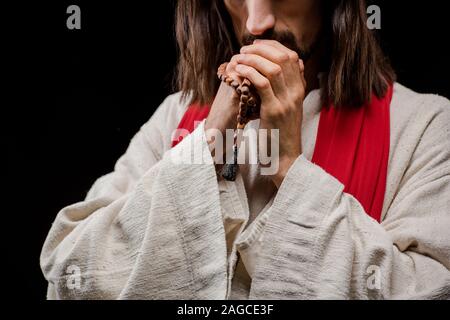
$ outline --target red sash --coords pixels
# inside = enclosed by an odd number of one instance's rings
[[[354,196],[361,204],[365,210],[371,217],[380,222],[386,186],[387,172],[389,158],[390,136],[390,106],[394,88],[390,86],[385,96],[379,100],[373,93],[371,102],[359,108],[336,108],[332,106],[324,106],[321,111],[317,136],[312,162],[318,165],[345,185],[344,191]],[[197,121],[201,121],[208,116],[210,106],[190,105],[179,123],[178,129],[184,129],[184,133],[193,131]],[[182,140],[183,134],[172,142],[172,147]]]

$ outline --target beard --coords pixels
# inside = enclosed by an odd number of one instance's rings
[[[311,47],[307,46],[299,46],[295,36],[293,33],[287,30],[283,31],[274,31],[272,28],[261,35],[256,36],[246,33],[242,36],[241,42],[243,46],[252,44],[254,40],[259,39],[274,40],[279,42],[291,50],[295,51],[298,55],[305,63],[310,58],[311,54]]]

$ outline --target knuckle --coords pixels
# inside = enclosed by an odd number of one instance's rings
[[[271,71],[269,73],[269,77],[274,78],[280,76],[282,72],[282,68],[280,66],[277,66],[273,67]]]
[[[303,72],[304,70],[304,64],[303,60],[299,59],[299,64],[300,72]]]
[[[234,70],[236,64],[232,59],[229,64],[228,62],[228,64],[226,68],[226,73],[229,74]]]
[[[279,55],[279,61],[281,62],[285,62],[289,61],[290,58],[288,54],[287,53],[283,53]]]
[[[299,59],[299,55],[296,53],[298,52],[292,51],[289,54],[290,60],[294,62],[297,62]]]
[[[304,71],[305,71],[303,67],[302,68],[302,64],[301,66],[300,64],[298,69],[300,73],[300,76],[303,76]]]
[[[268,110],[268,116],[273,119],[280,119],[286,116],[286,111],[282,108],[279,106],[274,106]]]
[[[241,54],[237,54],[233,56],[232,57],[230,61],[230,62],[237,63],[237,60],[240,59],[242,60],[245,56]]]
[[[249,67],[245,65],[240,64],[239,67],[239,73],[243,75],[248,75],[252,73],[250,67]]]
[[[261,79],[260,88],[263,89],[268,89],[270,86],[270,81],[267,79],[263,79],[262,81]]]
[[[302,60],[299,56],[298,60],[299,64],[301,64],[304,68],[304,63],[303,58]]]
[[[305,91],[302,89],[300,90],[294,94],[293,99],[295,105],[297,105],[303,102],[305,95]]]

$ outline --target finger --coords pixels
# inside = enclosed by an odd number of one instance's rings
[[[238,64],[235,69],[241,77],[249,79],[258,92],[262,100],[264,100],[268,102],[272,101],[275,97],[274,98],[274,93],[272,89],[270,81],[266,78],[254,68],[243,64]]]
[[[283,91],[285,91],[287,86],[284,79],[282,67],[274,63],[269,60],[258,55],[252,54],[240,54],[236,56],[236,61],[238,64],[242,64],[253,67],[255,69],[269,80],[273,89],[275,96],[281,95]]]
[[[286,52],[274,47],[264,43],[256,43],[251,45],[243,46],[240,51],[241,54],[258,54],[271,61],[278,64],[289,62],[289,56]]]
[[[301,73],[304,73],[304,64],[303,60],[299,59],[298,64],[299,62],[299,69]]]
[[[299,63],[298,61],[300,73],[302,82],[303,84],[303,86],[306,90],[306,84],[307,86],[305,75],[305,69],[303,60],[299,59]]]
[[[298,63],[301,59],[296,51],[292,50],[285,46],[281,43],[275,40],[263,39],[255,39],[253,44],[259,44],[257,43],[265,44],[269,45],[279,50],[286,52],[289,56],[292,63]],[[303,70],[300,70],[300,72],[304,72],[304,66],[302,62],[301,66],[303,66]]]
[[[256,39],[255,41],[254,39],[254,44],[263,43],[261,44],[266,44],[278,49],[278,50],[286,52],[289,56],[290,56],[291,60],[295,61],[299,59],[298,53],[294,51],[285,46],[281,43],[279,41],[266,39]]]
[[[232,59],[228,64],[226,70],[226,75],[232,79],[233,79],[233,85],[242,83],[242,80],[239,75],[235,70],[236,65],[237,65],[236,61]]]
[[[304,72],[305,71],[304,66],[303,60],[301,59],[296,51],[292,50],[285,46],[281,43],[279,41],[266,39],[255,39],[253,44],[263,43],[274,47],[282,51],[285,51],[290,57],[291,62],[297,62],[299,67],[300,74],[300,78],[303,85],[303,87],[306,91],[306,85],[307,85]],[[295,66],[292,70],[294,71],[296,70]]]
[[[299,79],[298,60],[298,56],[296,53],[291,55],[287,52],[285,50],[281,50],[273,46],[266,43],[257,43],[252,45],[241,47],[241,53],[246,54],[256,54],[261,56],[281,66],[283,69],[286,83],[294,83]]]

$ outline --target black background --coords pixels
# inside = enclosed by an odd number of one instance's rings
[[[45,299],[46,283],[39,268],[39,254],[50,226],[57,213],[62,207],[82,200],[96,178],[111,171],[115,162],[125,150],[131,138],[150,117],[158,105],[171,91],[171,78],[177,55],[173,34],[174,0],[137,2],[133,1],[120,2],[102,1],[58,1],[42,3],[22,4],[14,9],[14,18],[7,24],[8,57],[5,61],[11,72],[8,82],[13,99],[4,107],[2,126],[6,164],[2,179],[8,190],[4,202],[4,215],[8,218],[4,223],[4,233],[8,238],[2,243],[7,253],[7,272],[3,274],[16,296],[25,299]],[[372,1],[382,8],[382,28],[379,33],[384,49],[390,57],[398,75],[399,82],[419,92],[434,93],[450,97],[449,64],[450,51],[448,47],[450,11],[445,10],[445,1],[434,0],[416,4],[410,1],[387,1]],[[66,25],[66,7],[74,3],[81,7],[81,30],[67,30]]]

